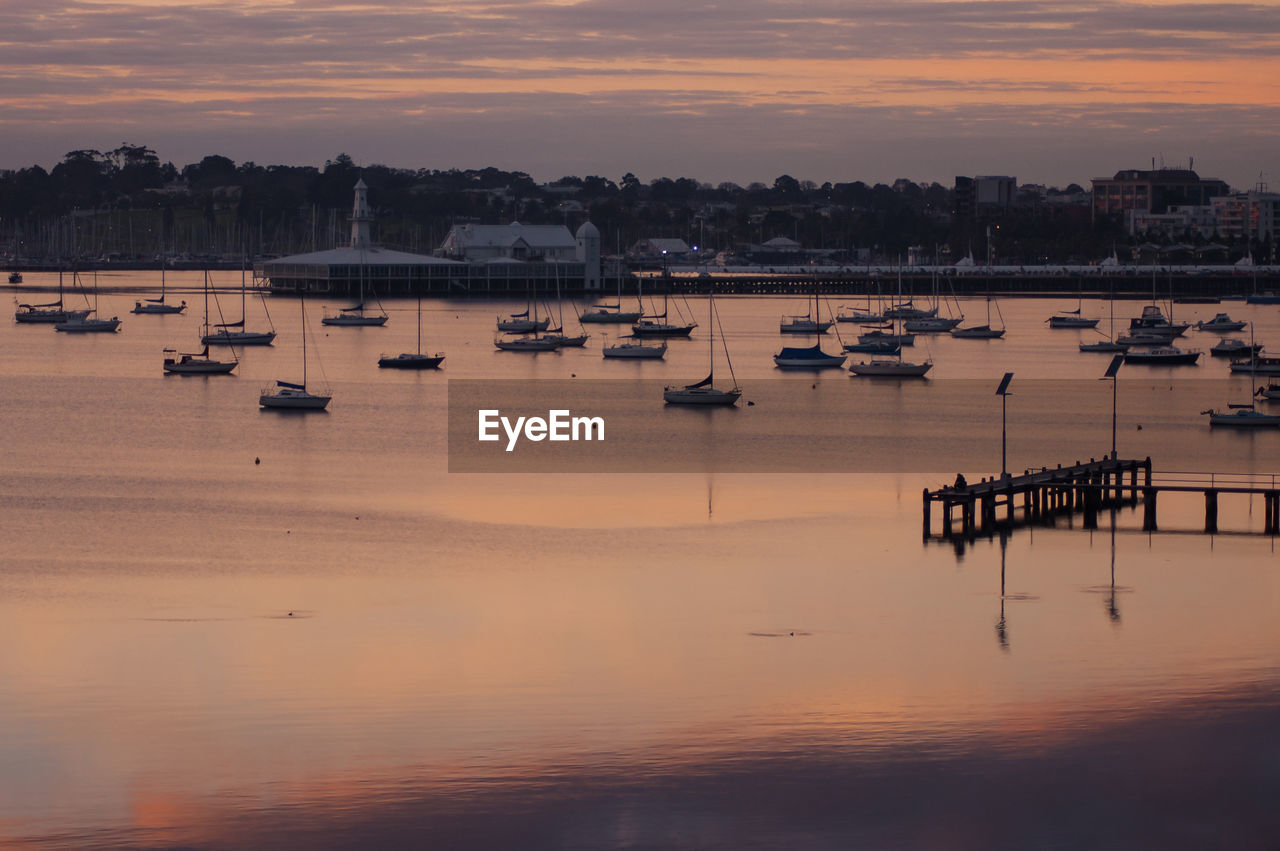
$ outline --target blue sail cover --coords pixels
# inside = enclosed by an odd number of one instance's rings
[[[526,311],[519,313],[512,313],[510,318],[524,318],[529,316],[529,311],[527,308]]]
[[[285,388],[300,390],[305,391],[305,385],[286,382],[284,381],[277,380],[277,386]]]
[[[710,385],[712,382],[713,376],[709,374],[706,378],[699,382],[685,386],[685,389],[694,389]]]
[[[228,323],[223,323],[215,324],[214,327],[223,328],[229,328],[244,327],[245,323],[244,319],[236,322]]]
[[[776,357],[790,359],[802,359],[825,360],[831,357],[831,356],[823,352],[817,343],[813,346],[804,348],[794,347],[784,347]]]

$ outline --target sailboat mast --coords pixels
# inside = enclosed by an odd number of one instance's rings
[[[300,295],[300,308],[302,335],[303,376],[303,392],[306,393],[307,373],[306,336],[305,307],[305,297]]]
[[[708,327],[709,335],[709,374],[712,380],[712,386],[714,386],[714,325],[715,321],[714,316],[714,287],[709,291],[709,316]]]

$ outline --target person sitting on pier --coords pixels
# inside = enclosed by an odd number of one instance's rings
[[[958,473],[954,483],[953,488],[958,491],[967,489],[967,482],[962,473]]]

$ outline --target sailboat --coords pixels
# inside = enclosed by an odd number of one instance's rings
[[[822,321],[819,310],[819,299],[818,294],[815,290],[813,297],[813,304],[810,309],[806,300],[808,312],[802,315],[785,315],[780,318],[780,333],[808,334],[813,333],[822,334],[829,330],[833,323],[829,321]]]
[[[602,303],[586,309],[578,316],[581,324],[628,324],[638,321],[643,315],[643,307],[636,311],[621,311],[622,287],[621,260],[619,260],[617,271],[617,303],[613,304]]]
[[[1051,328],[1095,328],[1101,320],[1088,318],[1082,316],[1083,288],[1083,283],[1081,281],[1076,310],[1062,310],[1045,320]]]
[[[997,303],[997,313],[1001,321],[1001,328],[992,328],[990,324],[991,320],[990,316],[992,299],[988,294],[986,298],[987,316],[987,324],[953,328],[950,332],[952,337],[964,339],[997,339],[1003,337],[1006,330],[1003,326],[1003,320]]]
[[[1114,282],[1108,299],[1109,309],[1109,333],[1107,339],[1089,343],[1079,343],[1079,351],[1084,352],[1118,353],[1127,351],[1130,344],[1115,339],[1114,322]]]
[[[666,321],[668,317],[668,294],[664,292],[662,313],[649,318],[642,318],[632,325],[632,334],[637,337],[659,337],[666,338],[689,337],[693,329],[698,326],[696,322],[682,323],[670,323]]]
[[[814,315],[811,333],[815,334],[815,344],[810,347],[783,347],[780,352],[773,357],[776,367],[786,369],[812,369],[837,368],[842,367],[847,357],[845,354],[828,354],[821,349],[822,333],[827,329],[817,320],[821,317]],[[817,298],[815,293],[815,303]]]
[[[633,342],[624,340],[620,340],[612,345],[606,345],[602,347],[602,354],[603,358],[628,359],[663,359],[667,350],[667,344],[665,340],[655,345],[645,343],[638,340]]]
[[[269,331],[245,331],[246,317],[247,285],[245,279],[245,273],[242,266],[241,296],[242,307],[240,320],[230,323],[222,323],[212,326],[217,331],[207,330],[201,339],[202,343],[208,345],[269,345],[274,341],[276,334],[273,329]],[[268,323],[270,318],[268,313]]]
[[[290,410],[325,410],[332,396],[325,394],[311,394],[307,388],[307,336],[305,310],[305,298],[299,295],[302,337],[302,380],[300,384],[277,380],[274,387],[264,388],[260,395],[259,403],[261,407]]]
[[[362,247],[360,254],[359,298],[356,304],[350,307],[340,308],[336,314],[326,315],[321,320],[321,324],[331,326],[357,327],[362,326],[382,326],[387,322],[388,316],[379,303],[380,314],[366,314],[365,309],[364,286],[364,252]]]
[[[119,328],[120,320],[114,316],[109,319],[100,318],[96,316],[97,312],[98,292],[95,272],[94,294],[93,307],[91,311],[77,313],[54,325],[55,331],[73,333],[107,333],[114,332]],[[73,282],[78,278],[73,271]]]
[[[529,296],[529,304],[524,312],[510,314],[506,319],[499,319],[497,323],[497,330],[501,332],[522,334],[545,331],[550,326],[550,317],[539,321],[537,314],[537,307],[536,288],[531,284]],[[532,318],[529,317],[532,310]]]
[[[1200,412],[1204,415],[1208,415],[1211,426],[1252,427],[1275,427],[1280,426],[1280,414],[1269,414],[1258,411],[1252,402],[1246,404],[1229,403],[1227,412],[1212,409]]]
[[[866,361],[860,361],[849,366],[850,372],[855,375],[873,377],[924,377],[933,364],[929,358],[919,364],[902,360],[900,346],[895,357],[873,357]]]
[[[60,323],[76,317],[86,317],[90,310],[69,310],[64,308],[63,301],[63,272],[59,270],[58,299],[52,302],[39,304],[19,304],[14,316],[15,321],[22,323]]]
[[[941,303],[936,267],[932,277],[932,308],[928,315],[905,318],[904,325],[905,330],[914,333],[948,332],[960,325],[964,318],[962,313],[959,317],[943,317],[938,315]],[[954,292],[952,298],[954,300]]]
[[[209,346],[205,343],[203,351],[196,353],[185,353],[172,349],[164,349],[164,353],[174,357],[164,357],[163,369],[166,374],[199,375],[230,374],[239,363],[232,346],[232,360],[224,361],[209,357]],[[208,274],[206,270],[204,281],[204,332],[207,333],[209,325],[208,293],[209,289]]]
[[[685,386],[673,385],[664,388],[664,400],[668,404],[712,406],[734,406],[743,393],[736,383],[726,345],[725,354],[733,385],[730,389],[722,389],[714,387],[714,331],[716,320],[714,309],[714,290],[709,295],[709,375],[701,381]]]
[[[559,315],[559,327],[547,330],[545,337],[553,341],[559,347],[563,348],[584,347],[589,335],[584,333],[577,335],[568,335],[563,332],[564,321],[563,316],[563,304],[558,275],[558,267],[555,267],[555,281],[557,304],[557,308]]]
[[[175,314],[182,313],[186,308],[185,300],[179,305],[168,304],[165,300],[165,273],[163,265],[161,271],[161,293],[159,299],[145,299],[135,302],[135,307],[130,311],[134,314]]]
[[[417,303],[417,348],[416,353],[401,353],[395,356],[381,355],[378,360],[378,366],[384,368],[415,369],[427,369],[438,368],[445,356],[441,351],[433,355],[427,355],[422,352],[422,327],[421,296],[419,295]]]

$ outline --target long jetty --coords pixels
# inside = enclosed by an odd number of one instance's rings
[[[923,492],[923,539],[934,537],[932,518],[935,503],[941,508],[941,537],[972,539],[977,535],[1034,523],[1052,525],[1058,517],[1082,514],[1084,529],[1096,528],[1099,510],[1115,507],[1143,505],[1143,531],[1158,531],[1159,494],[1167,492],[1201,493],[1204,500],[1204,533],[1218,533],[1218,496],[1224,493],[1262,495],[1264,504],[1264,535],[1280,535],[1280,483],[1275,475],[1228,475],[1212,473],[1170,473],[1160,480],[1154,481],[1150,457],[1141,460],[1108,458],[1052,468],[1029,469],[1018,475],[1005,475]]]

